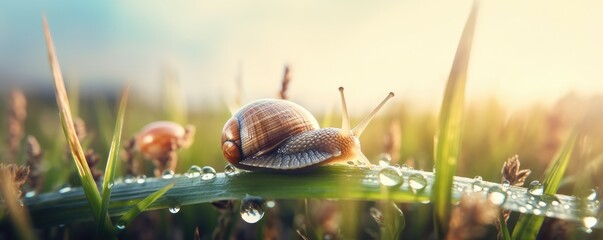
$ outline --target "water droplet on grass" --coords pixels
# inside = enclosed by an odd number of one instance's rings
[[[585,232],[588,233],[592,233],[592,228],[596,225],[598,221],[597,218],[590,216],[586,217],[585,216],[582,220],[583,224],[585,228]]]
[[[120,221],[122,220],[118,221],[116,224],[116,228],[119,230],[121,230],[125,229],[126,225],[125,221]]]
[[[201,171],[202,171],[201,167],[200,167],[196,165],[191,165],[186,174],[188,178],[195,178],[201,176]]]
[[[66,193],[71,191],[72,189],[69,184],[65,184],[59,191],[59,193]]]
[[[231,164],[227,164],[224,169],[224,172],[226,176],[232,176],[236,174],[237,172],[236,168]]]
[[[146,177],[147,179],[146,175],[142,174],[144,175],[140,175],[136,178],[136,182],[139,184],[142,184],[146,182]]]
[[[590,201],[594,201],[597,200],[598,196],[598,192],[594,189],[590,189],[586,195],[586,199]]]
[[[416,173],[409,176],[409,185],[413,191],[419,191],[424,189],[427,185],[427,181],[425,177],[421,174],[420,173]]]
[[[269,200],[271,201],[266,201],[266,206],[269,208],[274,208],[276,206],[276,202],[273,200]]]
[[[507,195],[505,191],[500,187],[496,186],[494,186],[490,188],[488,192],[488,199],[493,203],[500,206],[501,205],[506,201]]]
[[[480,181],[480,182],[484,179],[480,176],[475,176],[474,179],[476,181]]]
[[[167,170],[164,170],[161,177],[163,178],[161,179],[171,179],[173,178],[175,173],[174,172],[174,171],[170,169],[165,169]]]
[[[35,196],[36,196],[36,192],[32,190],[33,191],[28,191],[25,195],[26,198],[31,198]]]
[[[173,214],[178,213],[180,211],[180,207],[179,205],[176,205],[169,207],[169,211]]]
[[[544,185],[538,181],[536,180],[535,180],[531,182],[528,189],[528,193],[535,196],[541,196],[544,192]]]
[[[478,176],[473,179],[475,179],[472,184],[471,186],[471,190],[474,192],[480,192],[482,191],[484,187],[482,182],[482,178]]]
[[[134,183],[136,181],[135,177],[131,175],[127,175],[124,180],[125,183],[127,184]]]
[[[384,167],[390,166],[391,162],[391,156],[387,153],[381,153],[379,156],[379,166]]]
[[[390,187],[395,186],[401,184],[403,180],[402,173],[398,168],[391,166],[386,166],[379,171],[379,178],[380,182],[382,185]]]
[[[216,173],[215,169],[209,166],[205,166],[202,168],[202,172],[201,179],[204,180],[210,180],[215,178],[216,177]]]
[[[242,201],[240,209],[240,213],[241,217],[245,222],[250,223],[255,223],[262,219],[265,212],[265,203],[263,199],[259,197],[255,196],[247,195]]]

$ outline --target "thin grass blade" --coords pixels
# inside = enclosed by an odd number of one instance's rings
[[[121,144],[121,139],[123,124],[127,102],[128,96],[128,90],[127,86],[124,90],[120,101],[118,113],[110,149],[105,169],[104,180],[103,179],[101,202],[101,209],[99,213],[99,219],[101,219],[103,215],[108,215],[108,210],[109,202],[111,194],[111,189],[114,184],[114,179],[116,167],[116,161],[119,157],[119,152]],[[104,229],[110,229],[111,225],[104,225],[105,222],[99,220],[97,231],[101,231]]]
[[[52,39],[46,17],[44,17],[43,22],[46,42],[48,50],[49,61],[54,80],[54,84],[58,108],[63,130],[73,157],[77,169],[78,175],[82,183],[82,187],[89,203],[93,216],[96,221],[105,221],[110,222],[109,216],[107,214],[103,219],[99,218],[100,214],[101,200],[97,187],[93,178],[80,143],[77,137],[74,125],[67,93],[65,87],[60,67]]]
[[[507,224],[501,211],[499,215],[499,221],[498,221],[500,233],[498,233],[502,236],[502,240],[511,240],[511,238],[509,230]]]
[[[574,132],[567,140],[556,156],[553,162],[550,164],[545,172],[543,183],[541,184],[545,185],[544,194],[554,195],[556,192],[562,179],[569,161],[572,155],[577,137]],[[536,239],[538,233],[544,220],[544,217],[530,214],[522,214],[519,219],[513,233],[513,239]]]
[[[465,86],[472,43],[478,10],[478,1],[475,1],[473,5],[460,40],[446,87],[440,114],[435,152],[434,156],[436,169],[434,192],[431,198],[434,204],[435,226],[439,236],[446,236],[451,207],[451,196],[452,180],[455,173],[461,141],[461,135],[463,122],[464,104]]]
[[[154,202],[162,196],[176,184],[174,183],[170,183],[142,200],[121,216],[117,223],[117,224],[122,226],[126,226],[138,215]]]

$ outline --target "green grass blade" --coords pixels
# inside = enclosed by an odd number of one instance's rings
[[[116,122],[110,149],[105,169],[104,180],[103,179],[101,202],[101,209],[99,213],[99,220],[103,216],[108,214],[108,210],[111,193],[111,189],[114,184],[114,179],[116,167],[116,160],[119,159],[119,154],[121,143],[121,137],[122,133],[123,123],[128,96],[128,87],[123,91],[122,95],[117,116],[117,120]],[[101,231],[108,228],[113,226],[111,225],[106,226],[104,221],[99,221],[97,231]]]
[[[502,236],[502,240],[511,240],[511,238],[507,224],[501,211],[499,215],[499,219],[498,224],[499,222],[500,235]]]
[[[554,195],[556,192],[562,179],[569,161],[572,155],[576,140],[576,134],[574,133],[568,138],[563,146],[560,150],[552,163],[547,167],[542,184],[545,185],[544,194]],[[544,220],[544,216],[539,216],[528,214],[522,214],[519,219],[513,233],[513,239],[535,239],[539,231]]]
[[[168,184],[162,188],[145,198],[139,202],[124,214],[120,218],[117,223],[119,225],[126,226],[138,215],[142,212],[154,202],[162,196],[176,184],[172,182],[172,183]]]
[[[461,136],[463,120],[465,87],[470,54],[478,10],[478,1],[475,1],[460,40],[446,87],[445,93],[442,104],[439,120],[437,139],[437,143],[434,156],[436,169],[434,192],[432,199],[434,204],[435,226],[439,236],[446,236],[451,206],[451,197],[452,179],[455,173],[461,141]]]
[[[58,60],[52,39],[46,18],[44,17],[43,22],[46,42],[48,50],[49,61],[51,69],[53,75],[56,98],[63,130],[73,157],[82,186],[95,220],[100,221],[110,221],[108,215],[102,219],[97,218],[100,216],[101,199],[95,182],[92,176],[80,143],[77,137],[74,125],[68,98]]]

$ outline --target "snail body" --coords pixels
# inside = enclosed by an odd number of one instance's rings
[[[225,158],[236,167],[248,170],[263,171],[278,171],[303,170],[327,164],[351,161],[360,165],[370,165],[370,161],[361,153],[359,137],[362,132],[376,113],[394,93],[390,93],[386,99],[354,129],[350,129],[346,106],[342,88],[340,88],[343,110],[343,128],[320,128],[315,118],[304,108],[290,101],[277,99],[263,99],[252,102],[243,107],[226,122],[222,131],[222,148]]]

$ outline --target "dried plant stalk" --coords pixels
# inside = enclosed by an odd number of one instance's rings
[[[7,148],[9,154],[8,161],[14,163],[18,160],[17,159],[21,146],[21,142],[23,138],[24,134],[24,122],[27,116],[27,100],[23,92],[19,90],[12,90],[9,95],[8,118]]]
[[[37,192],[41,186],[41,175],[42,173],[41,164],[43,152],[36,138],[30,135],[27,139],[26,151],[27,155],[26,163],[30,170],[28,181],[29,187],[31,190]]]
[[[287,90],[288,92],[289,85],[291,81],[290,66],[285,64],[283,76],[281,83],[281,87],[278,96],[279,94],[279,98],[286,100],[288,99]]]

